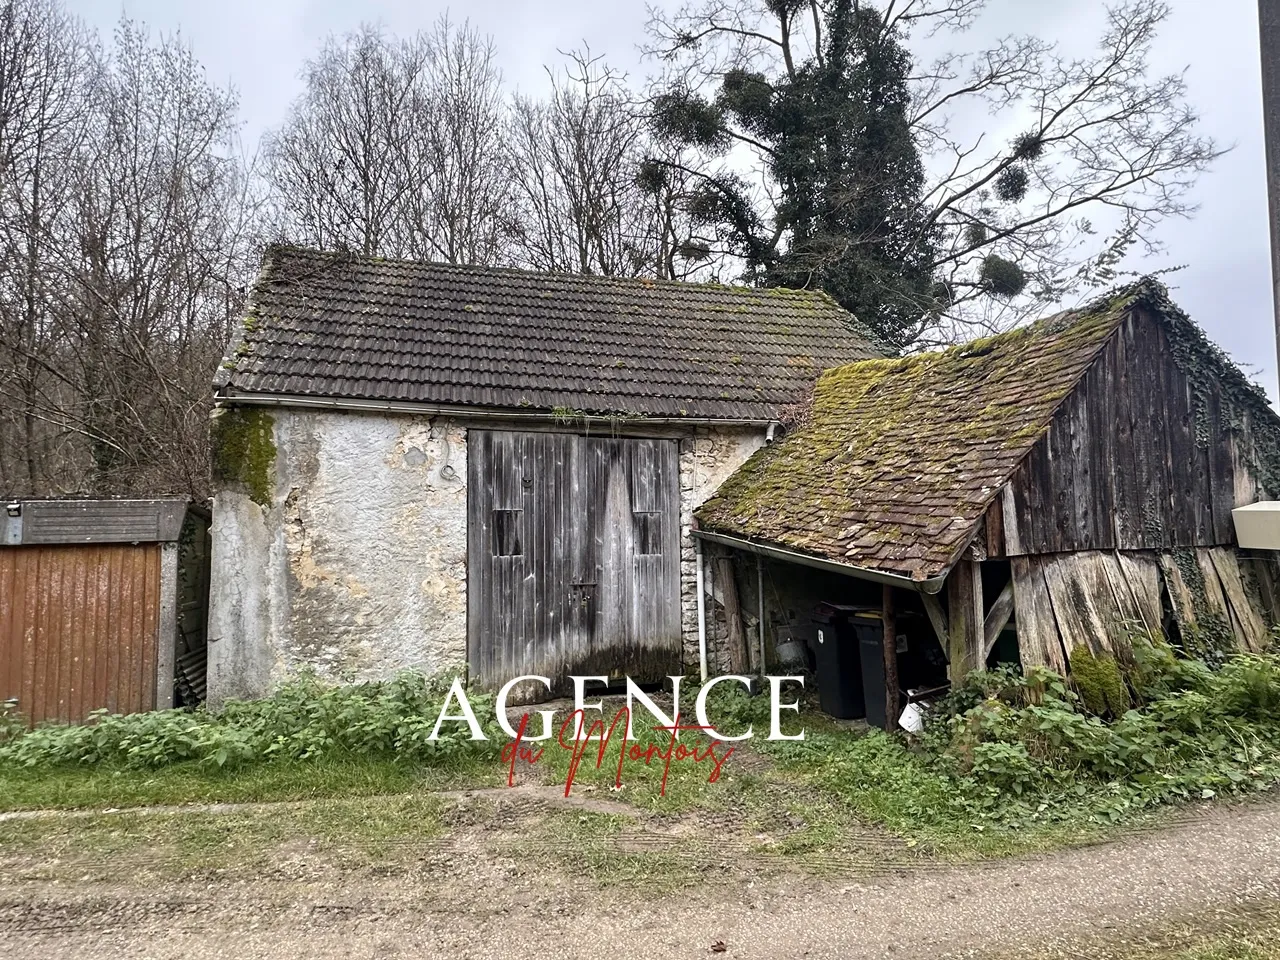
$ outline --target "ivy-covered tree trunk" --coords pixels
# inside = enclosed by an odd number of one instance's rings
[[[723,232],[731,249],[744,259],[748,278],[763,285],[824,289],[889,343],[901,343],[929,301],[935,248],[922,206],[923,168],[910,132],[908,81],[912,59],[876,10],[845,0],[835,0],[824,9],[826,41],[821,54],[775,78],[743,70],[727,71],[714,103],[683,89],[659,97],[656,123],[660,134],[676,144],[726,147],[744,138],[762,147],[781,196],[774,224],[753,217],[748,186],[733,178],[705,177],[692,210],[706,225]]]

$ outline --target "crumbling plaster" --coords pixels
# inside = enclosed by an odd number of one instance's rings
[[[456,422],[439,418],[333,412],[277,410],[275,417],[276,460],[273,499],[266,510],[232,489],[215,494],[210,625],[210,700],[262,695],[305,667],[328,680],[350,681],[387,677],[404,667],[434,672],[464,665],[466,650],[466,570],[465,429]]]
[[[705,427],[694,427],[690,437],[681,442],[680,465],[681,487],[681,551],[682,628],[685,664],[695,666],[699,663],[698,632],[698,605],[696,579],[696,550],[691,534],[693,512],[740,466],[765,443],[765,429],[750,427]],[[718,657],[719,647],[715,644],[717,623],[712,581],[709,577],[704,586],[704,599],[711,660],[716,673],[728,668],[727,653]]]
[[[307,668],[325,679],[348,681],[389,677],[404,667],[431,672],[461,667],[466,660],[466,424],[445,418],[279,409],[274,412],[276,454],[273,495],[266,509],[251,500],[245,491],[219,490],[214,503],[209,675],[210,701],[265,695],[289,676]],[[764,429],[699,426],[680,431],[682,626],[685,664],[698,664],[695,551],[689,534],[693,510],[764,442]]]

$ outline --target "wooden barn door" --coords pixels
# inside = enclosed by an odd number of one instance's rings
[[[491,689],[522,673],[550,676],[558,694],[568,691],[568,674],[630,676],[639,681],[657,681],[680,667],[678,459],[675,440],[603,439],[560,434],[470,431],[468,445],[468,589],[469,657],[472,678]],[[525,696],[546,696],[543,689],[519,691]]]

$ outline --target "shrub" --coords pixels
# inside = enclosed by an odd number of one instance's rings
[[[229,701],[219,714],[202,709],[170,710],[128,715],[96,714],[84,725],[51,725],[20,733],[0,744],[0,763],[30,767],[63,764],[103,764],[153,768],[188,760],[220,766],[277,759],[306,760],[341,754],[383,755],[430,764],[468,755],[486,755],[497,751],[502,734],[495,726],[486,729],[491,741],[472,741],[465,723],[445,723],[437,740],[428,740],[452,680],[407,672],[390,681],[336,687],[307,676],[287,684],[273,696],[255,701]],[[492,697],[471,692],[468,698],[482,724],[492,716]]]
[[[1259,656],[1245,655],[1232,658],[1223,667],[1219,674],[1220,682],[1228,701],[1224,706],[1230,712],[1257,722],[1273,721],[1280,717],[1280,661],[1274,656]]]
[[[26,732],[27,727],[24,718],[18,713],[16,700],[0,701],[0,744],[3,744]]]
[[[1267,788],[1280,781],[1280,656],[1240,655],[1229,657],[1219,671],[1176,658],[1165,644],[1135,640],[1133,663],[1124,674],[1113,658],[1072,653],[1075,693],[1063,678],[1038,670],[1023,678],[1008,670],[975,673],[935,711],[921,740],[934,766],[953,779],[963,802],[996,818],[1067,815],[1084,807],[1098,816],[1113,818],[1129,810],[1180,799]],[[1142,706],[1131,709],[1130,685]]]
[[[744,732],[749,727],[755,728],[757,737],[766,736],[771,717],[770,700],[766,693],[757,686],[751,693],[738,682],[718,683],[707,696],[706,705],[708,719],[719,729],[733,735]],[[696,691],[690,690],[685,697],[683,722],[692,723],[696,721],[693,715],[693,699]]]

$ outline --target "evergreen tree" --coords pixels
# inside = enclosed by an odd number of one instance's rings
[[[917,37],[964,33],[981,15],[999,16],[984,0],[687,0],[651,8],[646,53],[663,65],[652,102],[657,131],[679,149],[668,154],[664,169],[702,186],[682,196],[701,221],[708,263],[739,262],[749,283],[822,286],[893,343],[952,342],[1014,325],[1090,288],[1112,284],[1127,271],[1130,252],[1148,256],[1162,250],[1156,228],[1166,218],[1191,216],[1190,190],[1221,150],[1199,132],[1182,73],[1158,74],[1152,62],[1155,39],[1171,8],[1165,0],[1110,0],[1092,11],[1102,33],[1087,53],[1035,35],[1005,34],[991,47],[944,52],[921,64],[908,52]],[[648,183],[665,183],[659,168],[646,174]]]
[[[908,79],[912,59],[892,28],[887,30],[879,12],[848,0],[834,0],[823,8],[825,43],[816,55],[775,78],[743,69],[726,71],[714,102],[685,89],[669,90],[657,98],[655,120],[661,135],[678,144],[727,151],[736,142],[749,138],[762,152],[779,195],[773,224],[763,222],[755,211],[746,182],[731,176],[707,176],[694,199],[693,212],[707,224],[718,227],[729,248],[744,260],[748,279],[765,286],[821,287],[887,341],[900,344],[930,304],[935,243],[921,200],[925,174],[910,130]]]

